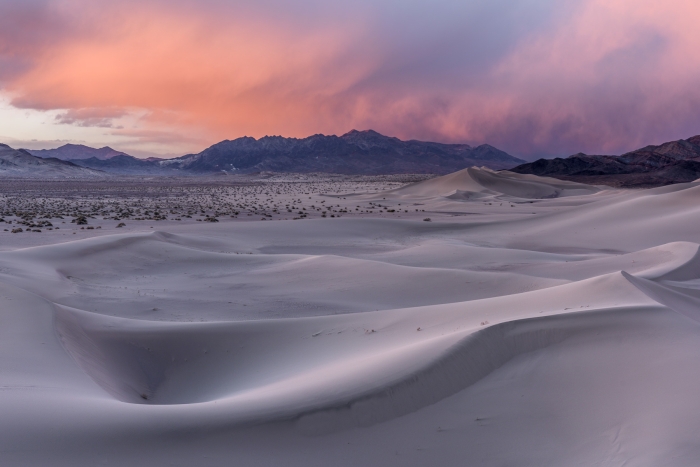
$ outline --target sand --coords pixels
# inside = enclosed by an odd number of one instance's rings
[[[14,233],[0,230],[0,465],[349,466],[460,466],[697,465],[700,454],[699,417],[700,353],[700,182],[649,190],[619,190],[475,168],[411,184],[382,180],[275,179],[246,184],[168,185],[153,196],[137,196],[133,183],[95,197],[60,185],[40,199],[30,186],[4,193],[5,221],[46,219],[59,229]],[[311,215],[295,220],[271,209],[291,204]],[[245,215],[254,204],[268,207],[264,221]],[[88,215],[89,231],[70,221],[80,208]],[[166,219],[143,218],[158,204]],[[326,205],[326,217],[310,206]]]

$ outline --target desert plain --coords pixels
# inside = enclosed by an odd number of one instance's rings
[[[700,181],[650,189],[618,189],[471,167],[443,177],[405,176],[354,177],[292,174],[208,179],[94,181],[3,181],[0,213],[0,465],[263,466],[486,466],[695,465],[700,453],[700,230]]]

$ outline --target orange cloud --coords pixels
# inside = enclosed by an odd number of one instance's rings
[[[106,2],[36,0],[22,10],[0,12],[0,25],[13,24],[21,39],[0,33],[0,63],[12,64],[0,76],[0,87],[12,95],[15,107],[61,111],[59,122],[110,127],[111,118],[137,114],[138,127],[112,131],[116,134],[177,145],[186,151],[198,144],[245,135],[304,136],[315,133],[341,133],[353,128],[371,128],[400,137],[492,143],[519,155],[560,154],[568,151],[613,152],[652,142],[700,133],[700,92],[695,90],[700,74],[700,58],[694,53],[700,34],[694,23],[700,15],[700,3],[682,0],[577,0],[566,4],[546,1],[547,14],[537,11],[533,0],[503,0],[405,5],[379,0],[342,7],[312,0],[240,2],[157,0]]]
[[[265,134],[271,127],[285,133],[301,134],[318,125],[326,130],[331,129],[316,112],[318,103],[347,89],[371,69],[372,56],[352,57],[352,38],[362,33],[361,27],[351,24],[332,24],[301,32],[284,24],[259,23],[248,18],[221,18],[205,13],[191,16],[190,11],[166,11],[156,6],[131,6],[128,16],[116,6],[116,11],[102,11],[100,30],[90,37],[67,38],[40,51],[33,67],[5,87],[16,96],[13,102],[15,106],[39,109],[80,109],[113,108],[149,110],[145,124],[183,127],[221,137],[242,133]]]

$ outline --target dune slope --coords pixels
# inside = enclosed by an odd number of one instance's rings
[[[407,219],[322,219],[300,222],[230,222],[178,225],[23,248],[8,248],[0,253],[0,460],[3,465],[495,465],[695,465],[700,455],[700,409],[695,390],[700,382],[700,235],[692,228],[698,221],[695,184],[645,191],[613,190],[478,169],[469,170],[383,193],[355,197],[395,198],[432,209],[473,209],[477,214],[424,223],[422,213]],[[510,206],[531,201],[538,213],[519,212]]]

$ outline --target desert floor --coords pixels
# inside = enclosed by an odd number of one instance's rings
[[[700,182],[645,190],[620,190],[473,168],[439,178],[283,176],[233,181],[0,182],[0,385],[0,466],[107,466],[474,466],[691,466],[700,463]]]

